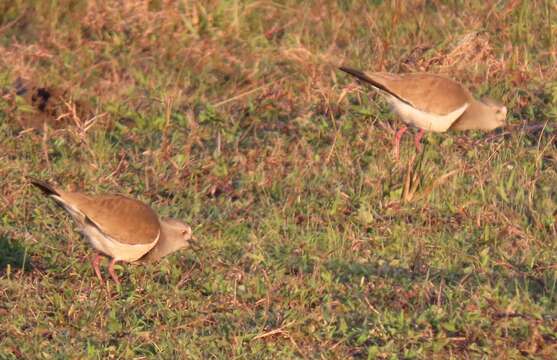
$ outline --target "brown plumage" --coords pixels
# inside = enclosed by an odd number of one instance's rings
[[[34,179],[30,179],[32,184],[42,190],[44,194],[52,198],[67,211],[73,217],[81,231],[96,250],[112,259],[109,267],[109,271],[115,282],[119,282],[113,268],[114,264],[118,261],[151,261],[156,260],[187,245],[191,237],[191,228],[178,220],[166,219],[160,220],[154,211],[141,201],[121,195],[89,195],[77,192],[68,192],[61,190],[46,182]],[[98,277],[102,280],[98,266],[99,255],[93,261],[93,266]]]
[[[388,93],[416,108],[422,111],[440,115],[446,115],[457,109],[467,102],[471,101],[472,97],[468,91],[459,84],[452,80],[442,76],[433,74],[423,73],[394,74],[381,72],[371,73],[367,74],[353,69],[342,67],[341,70],[351,74]],[[443,96],[432,96],[432,94],[443,94]]]
[[[416,146],[419,147],[419,142],[424,131],[444,132],[450,129],[457,130],[468,130],[475,129],[488,131],[504,125],[507,111],[506,107],[489,99],[481,101],[475,99],[465,87],[455,81],[440,75],[425,73],[394,74],[381,72],[369,73],[346,67],[340,67],[341,70],[354,76],[379,90],[389,103],[393,109],[405,123],[419,127],[420,131],[416,138]],[[395,152],[398,158],[398,150],[400,139],[407,127],[404,127],[397,132],[395,139]]]

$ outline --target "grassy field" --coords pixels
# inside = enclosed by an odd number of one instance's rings
[[[554,0],[520,1],[349,1],[121,1],[0,1],[0,359],[130,358],[195,359],[367,359],[554,358],[557,351],[557,6]],[[27,175],[52,181],[68,189],[129,194],[151,204],[160,214],[179,218],[191,224],[202,248],[179,252],[154,265],[118,265],[122,288],[99,284],[87,259],[93,254],[67,215],[28,184]],[[469,132],[426,135],[424,152],[417,155],[410,135],[404,138],[400,162],[392,156],[392,138],[400,123],[380,98],[336,69],[341,64],[374,71],[445,73],[465,84],[478,97],[489,94],[509,107],[508,127],[492,133]]]

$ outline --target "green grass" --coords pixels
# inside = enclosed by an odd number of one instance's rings
[[[553,1],[308,1],[134,2],[125,6],[63,1],[7,1],[0,5],[0,249],[0,359],[125,358],[278,359],[299,358],[439,359],[456,358],[552,358],[557,351],[557,67],[557,9]],[[154,265],[123,265],[116,268],[123,281],[122,289],[100,286],[87,260],[92,253],[66,214],[27,183],[28,175],[91,192],[118,192],[137,197],[152,205],[161,215],[179,218],[191,224],[202,249],[181,251]],[[445,73],[467,85],[476,96],[491,95],[509,107],[509,128],[490,134],[476,132],[427,135],[423,154],[417,157],[410,136],[404,138],[400,163],[394,160],[391,141],[398,122],[381,99],[365,88],[356,91],[353,80],[335,69],[339,64],[379,71],[428,71]],[[29,89],[45,86],[53,95],[46,112],[38,113],[29,96],[15,96],[14,81],[26,78]],[[49,124],[34,131],[21,131],[38,119]]]

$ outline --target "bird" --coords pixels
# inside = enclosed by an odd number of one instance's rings
[[[382,94],[395,112],[406,124],[413,125],[420,129],[415,138],[415,146],[419,152],[421,146],[420,142],[426,131],[443,132],[450,130],[480,130],[489,131],[505,125],[507,112],[507,107],[487,97],[477,101],[464,86],[453,80],[444,76],[430,73],[414,73],[398,74],[383,72],[366,73],[349,67],[342,66],[338,68],[370,85]],[[399,159],[400,140],[408,128],[405,124],[396,133],[394,143],[395,158]]]
[[[45,181],[31,178],[30,183],[38,188],[47,196],[53,199],[68,212],[77,224],[80,231],[97,252],[91,261],[93,268],[98,279],[103,283],[103,278],[100,271],[99,264],[102,255],[111,259],[108,268],[109,273],[114,282],[119,285],[120,281],[114,270],[114,265],[118,262],[149,262],[156,261],[165,256],[187,246],[192,239],[192,228],[179,220],[171,219],[160,219],[152,208],[140,201],[123,195],[111,194],[88,195],[84,193],[64,191]]]

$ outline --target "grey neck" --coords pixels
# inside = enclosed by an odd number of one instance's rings
[[[185,241],[176,240],[168,233],[172,230],[167,229],[163,226],[161,226],[161,236],[159,240],[155,246],[145,255],[140,259],[143,261],[156,261],[186,246],[187,244]],[[173,238],[173,241],[169,240]]]

